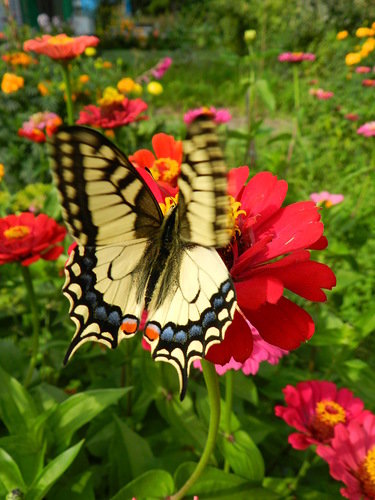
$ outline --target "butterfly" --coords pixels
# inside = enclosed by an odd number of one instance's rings
[[[232,229],[229,214],[229,202],[227,191],[226,168],[212,121],[204,117],[193,122],[183,143],[184,157],[178,182],[179,192],[178,203],[164,215],[151,188],[153,180],[148,172],[141,172],[134,167],[123,152],[101,133],[87,127],[75,126],[61,128],[49,141],[49,150],[54,179],[59,192],[64,220],[77,245],[71,252],[65,267],[66,280],[62,290],[70,302],[70,315],[77,328],[64,360],[65,364],[80,346],[89,340],[98,342],[115,349],[119,342],[136,334],[140,326],[143,312],[148,311],[143,336],[150,346],[154,360],[168,362],[176,368],[179,378],[181,400],[185,395],[190,368],[193,361],[204,357],[211,346],[222,341],[226,330],[233,320],[236,307],[236,293],[227,269],[214,247],[224,247],[230,242]]]

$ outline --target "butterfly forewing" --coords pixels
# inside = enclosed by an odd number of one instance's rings
[[[49,145],[52,164],[63,210],[64,219],[72,235],[83,245],[92,246],[122,244],[141,238],[151,238],[160,228],[163,217],[159,205],[145,182],[123,153],[100,133],[84,127],[75,126],[59,130],[51,139]]]
[[[181,216],[181,237],[186,240],[201,245],[211,247],[225,247],[230,241],[232,230],[232,224],[229,215],[229,203],[227,189],[227,169],[215,130],[215,124],[207,117],[200,117],[189,126],[187,138],[184,142],[184,160],[181,166],[181,174],[178,182],[179,190],[179,208]]]

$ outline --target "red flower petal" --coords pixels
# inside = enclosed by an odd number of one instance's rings
[[[231,170],[228,174],[228,193],[235,198],[237,198],[240,192],[244,189],[245,183],[248,178],[249,174],[249,166],[243,166]]]
[[[253,347],[253,340],[251,328],[245,319],[237,310],[233,321],[226,331],[224,340],[219,344],[212,345],[204,358],[213,363],[223,365],[229,362],[232,356],[237,362],[245,362],[250,357]]]
[[[138,167],[147,168],[151,168],[155,160],[155,157],[152,152],[146,149],[143,149],[136,151],[133,155],[129,156],[129,160],[133,163],[135,163]]]
[[[282,281],[271,275],[260,276],[257,276],[247,281],[240,282],[236,282],[235,285],[239,307],[253,310],[258,308],[263,304],[267,302],[275,304],[283,294],[284,288]]]
[[[277,304],[271,304],[267,303],[261,306],[256,310],[251,310],[243,308],[243,312],[252,325],[256,328],[261,336],[269,343],[290,351],[297,348],[303,342],[311,338],[314,332],[315,326],[311,317],[308,313],[285,297],[281,297]]]
[[[153,148],[155,152],[157,158],[170,158],[176,160],[180,165],[182,161],[182,141],[176,141],[173,136],[164,133],[160,133],[153,136],[152,141]]]

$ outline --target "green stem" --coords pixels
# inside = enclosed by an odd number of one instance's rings
[[[74,119],[73,104],[71,86],[70,73],[69,69],[68,64],[62,62],[61,66],[63,74],[63,78],[65,86],[66,100],[67,115],[67,119],[68,125],[73,125],[74,123]]]
[[[208,394],[210,409],[210,418],[207,438],[204,450],[198,463],[195,469],[190,477],[177,493],[171,496],[169,500],[178,500],[182,499],[195,483],[201,475],[209,460],[215,446],[219,426],[220,414],[220,396],[218,378],[214,364],[212,364],[202,359],[202,368]]]
[[[225,393],[224,420],[224,424],[225,438],[229,437],[231,433],[231,420],[233,400],[233,370],[228,370],[225,375],[225,382],[226,386]],[[225,459],[224,466],[224,471],[229,473],[230,467],[229,462]]]
[[[297,113],[300,107],[300,96],[299,75],[298,64],[293,64],[293,74],[294,94],[294,104],[295,110]]]
[[[38,306],[35,294],[30,271],[29,267],[20,265],[29,300],[32,317],[32,325],[33,329],[32,338],[32,351],[29,365],[24,381],[24,387],[27,388],[30,384],[33,374],[37,359],[39,344],[39,338],[40,322],[39,317]]]

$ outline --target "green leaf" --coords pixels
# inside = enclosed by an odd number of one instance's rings
[[[31,486],[27,496],[27,500],[42,500],[53,485],[64,473],[72,463],[78,454],[85,440],[81,440],[80,442],[66,450],[54,459],[47,465],[36,479]]]
[[[173,494],[174,488],[174,484],[172,476],[167,472],[163,470],[150,470],[133,480],[113,496],[111,500],[128,500],[135,496],[139,500],[148,500],[164,498],[169,495]]]
[[[19,382],[8,374],[0,367],[0,418],[4,423],[10,433],[16,434],[32,428],[34,421],[37,416],[37,412],[33,401],[27,392]]]
[[[17,464],[14,460],[4,449],[0,448],[0,480],[8,491],[10,491],[13,489],[18,488],[22,491],[25,492],[26,487],[21,473]]]
[[[255,82],[255,87],[258,94],[267,108],[271,111],[275,111],[276,103],[275,98],[273,94],[270,89],[267,81],[263,79],[260,79]]]
[[[223,454],[233,470],[236,474],[252,481],[262,481],[264,474],[264,463],[263,458],[259,450],[251,438],[246,432],[240,430],[232,433],[232,439],[230,440],[224,438],[221,443]]]
[[[90,421],[102,411],[110,405],[115,403],[128,392],[131,388],[124,388],[120,389],[101,389],[89,391],[71,396],[65,402],[60,403],[48,421],[54,433],[58,448],[62,448],[68,446],[75,431]]]
[[[189,491],[189,495],[198,495],[206,499],[219,500],[241,500],[256,499],[269,500],[279,498],[274,493],[260,487],[256,487],[246,479],[234,474],[225,472],[216,468],[208,466],[197,481]],[[188,462],[181,465],[177,470],[175,474],[175,478],[176,488],[180,488],[187,480],[191,475],[197,464]]]

